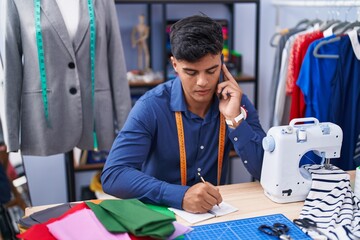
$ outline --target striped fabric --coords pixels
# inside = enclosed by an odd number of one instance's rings
[[[329,170],[320,165],[306,165],[305,167],[310,173],[312,177],[312,187],[305,201],[304,206],[300,214],[300,218],[309,218],[315,221],[317,224],[318,229],[325,233],[329,239],[338,239],[342,240],[347,239],[360,239],[360,201],[354,194],[351,187],[349,174],[334,166]],[[327,239],[319,236],[319,234],[312,230],[303,229],[303,231],[315,239]]]

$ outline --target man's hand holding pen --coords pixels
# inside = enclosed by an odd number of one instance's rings
[[[222,201],[222,197],[220,193],[218,188],[210,183],[205,181],[194,185],[187,190],[184,197],[182,206],[184,210],[189,212],[196,213],[205,213],[212,209],[215,205],[219,205]]]

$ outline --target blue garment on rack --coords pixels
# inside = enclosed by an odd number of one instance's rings
[[[335,77],[332,83],[332,89],[330,105],[330,121],[339,125],[343,131],[343,141],[340,160],[332,160],[332,163],[344,170],[352,170],[359,166],[360,166],[360,108],[360,60],[356,58],[351,42],[348,36],[341,37],[339,44],[339,55],[338,64]]]
[[[315,48],[320,42],[328,40],[335,37],[334,35],[317,40],[311,43],[307,51],[302,64],[298,79],[296,83],[304,94],[304,99],[306,104],[305,117],[316,117],[320,122],[329,121],[329,106],[331,95],[331,85],[336,71],[337,59],[329,58],[318,58],[314,56],[313,52]],[[318,51],[319,54],[339,54],[339,41],[334,42],[323,45]]]

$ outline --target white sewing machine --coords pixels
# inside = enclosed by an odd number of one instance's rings
[[[304,154],[310,151],[314,151],[318,156],[322,157],[323,161],[324,167],[331,167],[329,162],[330,158],[336,158],[340,157],[340,153],[343,136],[342,130],[338,125],[328,122],[321,123],[315,118],[299,118],[292,120],[288,126],[279,126],[270,128],[266,136],[263,140],[264,155],[260,182],[264,190],[265,195],[275,202],[282,203],[301,201],[305,200],[311,188],[311,180],[310,173],[303,168],[299,167],[299,163]]]

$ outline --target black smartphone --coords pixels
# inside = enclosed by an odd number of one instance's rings
[[[224,78],[223,73],[222,66],[224,61],[224,57],[222,53],[221,56],[221,66],[219,78],[218,84],[219,83],[223,82],[224,79],[222,78]],[[219,99],[222,99],[222,89],[219,95]]]

